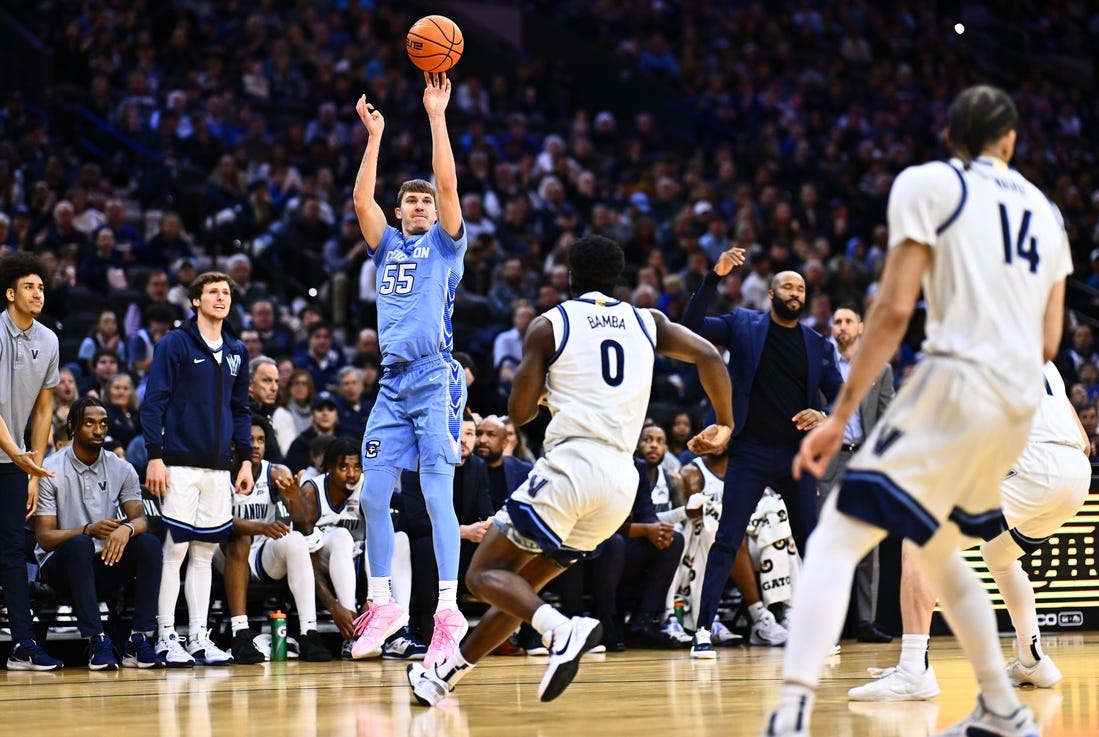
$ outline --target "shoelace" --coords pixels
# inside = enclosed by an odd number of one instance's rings
[[[443,626],[435,626],[431,643],[431,649],[450,653],[457,644],[451,632],[449,627],[444,624]]]
[[[369,609],[354,620],[354,631],[357,636],[361,636],[365,631],[373,618],[374,608]]]

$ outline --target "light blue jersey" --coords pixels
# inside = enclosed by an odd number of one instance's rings
[[[464,225],[460,236],[456,241],[436,222],[426,234],[405,238],[400,230],[388,226],[372,256],[377,268],[376,284],[379,340],[384,366],[417,360],[424,357],[452,351],[453,345],[452,315],[456,288],[462,276],[467,242]]]

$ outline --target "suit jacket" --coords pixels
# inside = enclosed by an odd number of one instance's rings
[[[501,508],[511,493],[525,481],[534,464],[514,456],[502,456],[503,470],[506,486],[507,495],[502,499],[491,498],[493,509]]]
[[[728,347],[730,355],[728,365],[733,388],[734,438],[742,432],[748,416],[750,393],[772,319],[769,313],[745,308],[735,308],[732,312],[716,317],[706,317],[706,311],[715,293],[717,278],[712,271],[692,297],[682,321],[685,326],[710,341]],[[802,324],[800,328],[805,342],[807,362],[807,390],[803,408],[821,408],[820,396],[822,392],[828,405],[834,401],[843,382],[837,367],[837,359],[834,347],[824,337]]]
[[[455,469],[454,492],[454,507],[459,524],[466,525],[488,519],[494,512],[489,493],[489,483],[485,461],[472,454],[463,464]],[[431,535],[431,524],[419,479],[419,472],[405,471],[401,477],[400,512],[399,528],[407,533],[413,539]]]
[[[893,373],[891,365],[885,364],[860,402],[857,410],[859,415],[863,431],[863,441],[867,438],[875,425],[893,399],[895,392],[893,381]],[[825,472],[819,479],[821,486],[830,486],[837,482],[845,469],[846,465],[846,459],[842,453],[836,453]]]

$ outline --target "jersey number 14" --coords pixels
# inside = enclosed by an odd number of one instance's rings
[[[1017,235],[1013,237],[1012,230],[1006,206],[1001,202],[999,208],[1004,250],[1005,262],[1009,265],[1013,263],[1013,256],[1016,255],[1021,259],[1028,261],[1030,266],[1030,273],[1036,273],[1040,259],[1037,244],[1037,238],[1029,234],[1029,230],[1032,214],[1031,210],[1024,210],[1022,220]]]

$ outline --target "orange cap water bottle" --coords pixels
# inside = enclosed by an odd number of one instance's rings
[[[281,610],[277,610],[269,615],[271,620],[271,650],[270,661],[286,661],[287,657],[287,622],[286,615]]]

